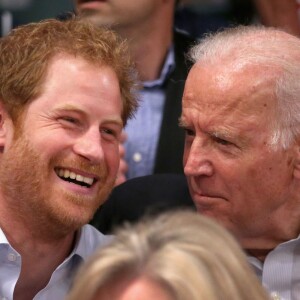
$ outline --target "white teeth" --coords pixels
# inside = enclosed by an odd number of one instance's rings
[[[82,182],[83,182],[83,176],[79,175],[76,175],[76,180]]]
[[[92,178],[84,177],[83,180],[84,182],[90,185],[92,185],[93,181],[93,179]]]
[[[65,170],[64,173],[63,177],[65,178],[69,178],[70,172],[69,170]]]
[[[57,173],[58,173],[59,176],[65,178],[76,179],[76,181],[83,182],[89,185],[92,185],[94,181],[94,179],[89,177],[85,177],[83,176],[70,171],[69,170],[59,169]]]

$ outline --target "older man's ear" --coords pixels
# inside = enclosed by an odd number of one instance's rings
[[[296,142],[295,145],[295,151],[294,164],[293,162],[294,168],[293,175],[296,179],[300,180],[300,137],[299,137]]]

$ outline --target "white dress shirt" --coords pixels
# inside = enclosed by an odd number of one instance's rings
[[[263,263],[254,257],[248,257],[249,262],[253,267],[257,275],[260,279],[263,285],[269,292],[271,296],[271,299],[278,300],[300,300],[300,236],[297,238],[280,244],[273,250],[269,253]]]
[[[77,241],[73,250],[69,257],[60,265],[56,269],[52,275],[50,280],[45,288],[38,292],[38,294],[32,299],[37,300],[63,300],[70,287],[76,270],[80,263],[88,257],[95,249],[111,240],[111,236],[105,236],[93,227],[90,225],[84,225],[78,233],[77,237]],[[21,257],[19,253],[13,249],[0,227],[0,300],[12,300],[15,286],[17,282],[21,269]]]

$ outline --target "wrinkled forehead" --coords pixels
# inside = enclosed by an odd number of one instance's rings
[[[276,97],[275,96],[275,82],[271,70],[262,70],[256,67],[247,67],[223,65],[221,66],[196,64],[190,72],[187,79],[182,102],[182,120],[188,120],[192,118],[195,121],[209,123],[217,121],[220,123],[224,122],[232,124],[244,122],[253,124],[258,123],[269,123],[275,120]]]
[[[217,108],[224,107],[228,110],[239,110],[245,113],[264,113],[267,111],[273,111],[276,105],[275,88],[277,70],[271,67],[267,67],[263,68],[257,65],[245,65],[238,63],[225,62],[224,64],[206,64],[196,63],[192,68],[188,76],[184,90],[183,101],[183,112],[186,107],[202,108],[201,110],[209,109],[213,110]]]

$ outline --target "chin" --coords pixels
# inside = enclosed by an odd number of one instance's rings
[[[94,208],[93,210],[89,208],[80,208],[76,207],[78,208],[71,208],[67,211],[64,211],[56,212],[56,215],[54,216],[55,220],[53,220],[51,228],[54,233],[55,231],[57,235],[64,236],[76,231],[89,222],[93,216],[94,212]]]

